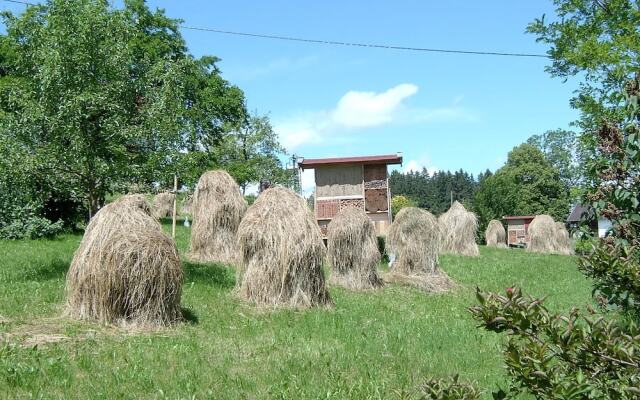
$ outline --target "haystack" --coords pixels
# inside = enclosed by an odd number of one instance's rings
[[[571,254],[571,247],[568,233],[563,224],[555,222],[551,216],[547,215],[537,215],[532,221],[529,226],[528,231],[530,241],[527,247],[527,251],[542,253],[567,254]]]
[[[240,258],[237,282],[237,291],[240,297],[259,306],[302,308],[316,306],[327,306],[332,303],[326,288],[322,267],[325,250],[320,231],[313,215],[301,197],[288,189],[276,187],[263,191],[246,213],[238,229],[238,242]]]
[[[480,252],[476,243],[477,219],[475,214],[466,210],[461,203],[455,201],[447,212],[443,213],[438,219],[443,233],[442,248],[442,252],[468,256],[478,256]]]
[[[486,244],[488,247],[507,248],[506,241],[506,232],[503,225],[500,221],[494,219],[490,221],[486,229],[485,234]]]
[[[389,252],[396,256],[390,273],[385,274],[384,279],[389,282],[412,285],[430,292],[443,292],[456,286],[453,282],[438,266],[438,257],[441,246],[442,235],[438,221],[430,212],[414,207],[405,207],[397,214],[389,230],[387,241]]]
[[[74,318],[94,320],[104,323],[131,323],[141,325],[166,325],[181,319],[180,303],[182,279],[182,268],[176,247],[172,240],[164,234],[159,223],[149,215],[150,206],[143,196],[134,195],[124,197],[104,207],[91,219],[79,247],[75,253],[67,276],[66,289],[67,300],[66,314]]]
[[[564,223],[560,222],[556,222],[556,237],[557,245],[556,252],[560,254],[569,255],[573,254],[573,248],[569,234]]]
[[[153,206],[153,216],[158,219],[162,218],[171,217],[173,216],[173,209],[175,197],[175,194],[167,192],[163,192],[158,194],[154,197]]]
[[[383,284],[377,272],[377,267],[381,257],[377,244],[377,238],[374,226],[364,210],[353,207],[347,207],[341,211],[333,218],[328,227],[328,236],[327,241],[328,247],[327,256],[328,262],[332,269],[332,273],[329,282],[349,289],[360,290],[380,288]]]
[[[247,209],[247,205],[236,182],[227,172],[220,170],[214,170],[203,173],[199,180],[193,198],[191,213],[193,220],[189,258],[196,261],[230,264],[237,262],[236,241],[236,233],[241,220]]]

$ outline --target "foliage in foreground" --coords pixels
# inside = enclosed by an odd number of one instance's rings
[[[614,320],[607,319],[590,310],[590,315],[584,315],[576,307],[566,316],[550,312],[543,304],[544,300],[523,295],[520,289],[509,288],[504,296],[477,290],[478,305],[470,308],[472,315],[486,330],[507,335],[508,339],[504,353],[508,373],[512,380],[508,393],[509,397],[525,391],[543,399],[631,399],[640,396],[640,331],[632,322],[630,326],[622,327]]]
[[[434,379],[430,379],[421,387],[421,399],[426,400],[472,400],[479,399],[481,395],[481,391],[479,390],[472,384],[460,381],[458,375],[448,378]]]
[[[597,133],[597,157],[591,167],[595,179],[587,198],[594,206],[598,214],[612,221],[612,235],[596,245],[592,254],[588,255],[581,260],[580,267],[585,274],[595,279],[595,293],[610,305],[618,306],[636,313],[640,312],[640,136],[638,104],[640,96],[640,73],[634,79],[629,81],[625,89],[629,104],[627,108],[631,117],[629,123],[623,124],[604,123]]]

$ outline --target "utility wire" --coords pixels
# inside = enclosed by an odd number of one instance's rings
[[[487,51],[458,50],[454,49],[429,48],[380,44],[351,42],[315,39],[285,36],[253,33],[223,30],[219,29],[180,25],[179,28],[188,30],[247,37],[308,43],[352,47],[371,48],[393,50],[421,52],[446,53],[453,54],[518,57],[541,58],[549,58],[549,56],[544,54],[520,53],[507,52]],[[33,6],[37,4],[19,0],[1,0],[6,2],[15,3]]]
[[[38,4],[26,2],[25,1],[13,0],[2,0],[2,1],[19,4],[27,5],[31,6],[35,6]]]
[[[356,47],[375,48],[393,50],[398,50],[422,52],[452,53],[459,54],[476,55],[499,56],[524,57],[549,58],[549,56],[544,54],[518,53],[486,51],[457,50],[451,49],[429,48],[416,47],[366,43],[349,42],[325,40],[303,38],[284,36],[231,31],[208,28],[185,26],[183,25],[179,27],[184,29],[231,35],[291,41],[330,45],[349,46]]]

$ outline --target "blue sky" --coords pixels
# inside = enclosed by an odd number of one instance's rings
[[[249,109],[269,115],[276,130],[289,151],[308,158],[404,152],[404,169],[423,168],[445,170],[463,169],[476,174],[486,169],[495,170],[503,164],[509,150],[534,134],[557,128],[566,128],[579,116],[568,104],[577,84],[550,77],[543,69],[550,62],[545,59],[458,55],[330,46],[231,36],[183,29],[190,51],[197,56],[208,54],[218,56],[224,77],[244,90]],[[169,16],[183,19],[185,25],[227,30],[342,41],[380,43],[406,46],[511,52],[545,53],[546,47],[524,32],[527,24],[543,14],[554,15],[551,0],[520,1],[506,0],[468,1],[329,1],[317,2],[283,1],[238,1],[228,2],[151,0],[150,6],[164,8]],[[22,6],[3,3],[2,8],[20,10]],[[305,185],[309,186],[311,177],[305,176]]]

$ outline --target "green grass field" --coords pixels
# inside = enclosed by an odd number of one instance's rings
[[[185,277],[182,301],[190,316],[189,322],[158,332],[134,332],[119,328],[65,320],[60,317],[63,303],[65,274],[81,236],[67,235],[55,240],[0,242],[0,361],[0,398],[168,398],[173,399],[300,398],[414,398],[418,386],[429,376],[446,376],[459,373],[463,379],[476,381],[487,392],[506,381],[500,349],[501,337],[478,329],[465,308],[473,305],[476,284],[486,290],[503,291],[506,287],[516,285],[535,295],[547,295],[550,308],[560,311],[590,303],[590,283],[577,271],[575,257],[532,255],[519,250],[481,249],[481,258],[443,256],[441,265],[462,288],[446,295],[426,295],[413,289],[391,286],[373,293],[353,293],[331,287],[335,308],[326,310],[263,312],[237,301],[232,292],[235,281],[234,271],[224,266],[184,263]],[[183,254],[188,246],[189,230],[178,226],[178,246]]]

